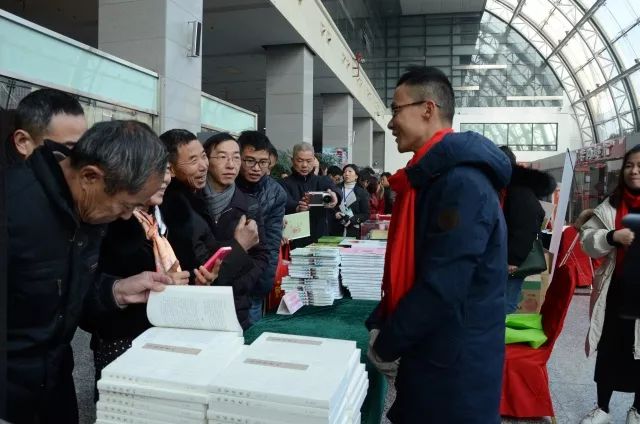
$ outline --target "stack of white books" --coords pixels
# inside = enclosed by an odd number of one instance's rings
[[[360,363],[360,351],[352,341],[268,333],[263,333],[252,345],[248,347],[219,374],[208,388],[211,392],[207,414],[209,424],[226,423],[267,424],[339,424],[360,423],[360,411],[369,385],[364,364]]]
[[[314,246],[305,248],[294,249],[291,253],[291,262],[289,266],[289,275],[283,279],[281,287],[284,291],[296,290],[304,305],[323,306],[332,305],[334,300],[341,297],[339,281],[339,275],[340,253],[337,247]]]
[[[384,269],[384,262],[386,247],[373,243],[369,245],[362,243],[349,248],[341,248],[340,252],[341,258],[340,275],[341,273],[342,283],[350,292],[353,299],[376,300],[381,300],[381,288]]]
[[[147,314],[151,323],[155,325],[134,340],[131,348],[102,370],[102,376],[98,383],[100,399],[97,405],[97,423],[182,423],[186,424],[205,423],[209,395],[207,387],[211,382],[245,348],[241,330],[235,312],[231,287],[168,286],[163,293],[152,293],[147,308]]]

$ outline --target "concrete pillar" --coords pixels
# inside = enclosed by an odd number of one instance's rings
[[[372,167],[379,170],[383,171],[387,171],[385,168],[385,132],[373,132],[372,153]]]
[[[184,128],[196,133],[201,129],[201,103],[202,57],[188,57],[192,36],[190,21],[203,22],[203,0],[180,1],[176,0],[99,0],[99,16],[98,41],[99,49],[157,72],[160,78],[159,109],[160,132],[174,128]]]
[[[281,150],[290,150],[296,143],[305,142],[312,143],[313,115],[313,53],[304,45],[266,46],[266,133],[275,147]]]
[[[353,123],[354,136],[353,149],[353,154],[352,159],[355,164],[361,167],[372,166],[373,129],[373,119],[369,118],[354,118]]]
[[[347,152],[346,158],[343,157],[343,163],[350,163],[354,160],[352,159],[353,131],[353,97],[348,94],[325,94],[323,98],[322,140],[323,150],[328,149],[340,149]]]

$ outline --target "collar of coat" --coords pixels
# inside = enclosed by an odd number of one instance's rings
[[[72,220],[75,226],[79,226],[81,222],[75,210],[76,210],[71,192],[59,162],[54,153],[59,151],[56,143],[46,140],[44,145],[36,149],[26,162],[43,188],[52,204],[60,210],[69,218]]]

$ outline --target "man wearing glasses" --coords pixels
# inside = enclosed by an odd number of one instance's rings
[[[258,199],[253,195],[244,193],[235,183],[242,166],[242,159],[238,142],[229,133],[219,133],[209,138],[204,144],[204,148],[209,160],[207,187],[205,193],[210,215],[213,220],[212,228],[215,238],[219,240],[225,240],[233,237],[233,229],[241,220],[243,216],[257,223],[259,238],[258,244],[251,248],[248,252],[255,266],[239,278],[242,284],[234,284],[234,295],[236,310],[242,326],[246,328],[258,319],[252,320],[250,316],[252,297],[259,288],[260,283],[269,263],[269,253],[265,245],[265,231],[263,217]],[[268,166],[268,152],[266,158],[260,157],[254,165],[253,170],[259,168],[260,176]],[[261,305],[256,312],[261,313]]]
[[[451,84],[444,72],[432,67],[412,67],[398,81],[391,106],[392,118],[388,125],[396,139],[398,151],[415,153],[407,166],[388,179],[397,196],[394,204],[386,252],[382,301],[367,323],[371,330],[368,357],[384,374],[396,375],[397,397],[387,415],[394,424],[407,423],[500,424],[499,408],[504,352],[504,297],[507,257],[506,229],[498,195],[511,178],[511,166],[505,155],[489,140],[474,132],[454,133],[451,127],[454,115],[454,96]]]
[[[168,151],[172,180],[166,190],[164,199],[160,209],[168,230],[167,237],[176,254],[182,268],[193,273],[190,282],[201,285],[225,285],[233,287],[238,319],[243,328],[249,327],[248,312],[249,306],[247,294],[262,271],[254,262],[251,253],[259,241],[259,232],[256,222],[246,213],[229,226],[225,232],[219,231],[219,226],[222,221],[219,215],[217,220],[211,217],[205,194],[208,178],[209,158],[203,146],[193,133],[183,129],[174,129],[163,133],[160,137]],[[233,247],[231,254],[224,259],[216,276],[214,272],[210,272],[202,266],[219,248],[225,246]],[[233,155],[225,156],[226,153],[218,152],[212,155],[216,164],[222,164],[222,170],[229,165],[232,174],[237,165]],[[225,178],[232,183],[235,178],[235,173],[232,178]],[[228,215],[226,211],[224,217],[225,221]]]
[[[274,284],[279,251],[283,228],[283,221],[287,196],[286,192],[270,175],[270,149],[272,145],[267,136],[257,131],[243,131],[238,139],[241,151],[242,163],[240,167],[240,174],[236,180],[237,187],[245,193],[255,196],[259,201],[264,224],[264,237],[261,241],[268,253],[268,263],[262,275],[251,296],[251,303],[250,318],[253,324],[262,318],[262,307],[264,298],[271,290]]]

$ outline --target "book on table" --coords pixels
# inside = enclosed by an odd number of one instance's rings
[[[264,333],[249,346],[245,346],[235,312],[231,287],[168,286],[164,292],[151,294],[147,310],[150,322],[155,325],[134,340],[131,348],[102,370],[102,377],[98,384],[100,399],[97,405],[97,423],[180,423],[184,424],[216,422],[279,424],[298,423],[321,424],[356,423],[368,384],[364,366],[360,362],[361,353],[353,341],[268,333]]]

